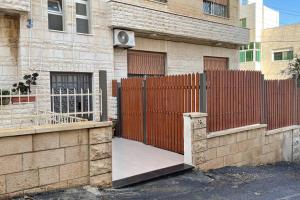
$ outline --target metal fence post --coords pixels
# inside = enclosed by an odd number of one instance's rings
[[[122,97],[121,83],[119,81],[117,84],[117,120],[118,120],[116,128],[116,136],[121,137],[122,137],[122,107],[121,103]]]
[[[142,94],[143,94],[142,96],[143,100],[142,98],[143,106],[143,140],[144,144],[147,144],[147,118],[146,120],[147,116],[147,95],[146,97],[147,93],[147,78],[145,77],[142,83],[143,84],[142,87],[142,91],[143,89]]]
[[[207,89],[206,80],[206,76],[205,72],[201,74],[200,75],[200,112],[202,113],[206,113],[207,111]]]
[[[261,105],[262,103],[261,107],[262,105],[261,112],[261,123],[264,124],[266,123],[266,111],[267,107],[266,102],[266,86],[264,78],[264,76],[262,73],[261,78],[262,83],[261,86],[261,102],[262,100]]]
[[[294,124],[297,125],[298,125],[299,117],[297,114],[298,114],[298,81],[297,83],[298,77],[296,77],[295,80],[295,95],[294,102],[295,100],[294,105],[295,106],[294,109],[295,107],[294,112]]]

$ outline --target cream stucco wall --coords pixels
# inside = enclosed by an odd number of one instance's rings
[[[146,38],[136,37],[136,47],[133,48],[133,50],[149,51],[156,52],[162,52],[166,53],[167,57],[166,64],[166,74],[170,75],[173,74],[200,72],[203,72],[203,56],[224,57],[229,58],[229,69],[237,69],[239,64],[238,55],[238,49],[231,49],[201,45],[185,43],[181,42],[177,42],[162,40],[157,40]],[[120,79],[122,77],[127,76],[127,50],[116,48],[115,51],[115,68],[116,78]]]
[[[300,51],[300,40],[299,42],[300,34],[300,24],[295,25],[283,26],[276,28],[271,29],[267,29],[263,31],[262,41],[262,71],[264,75],[265,73],[266,78],[272,79],[283,78],[289,78],[286,76],[280,72],[288,67],[290,61],[273,61],[273,51],[276,50],[288,49],[292,48],[294,55],[299,55]]]
[[[262,40],[262,36],[263,30],[269,28],[278,27],[279,25],[279,12],[268,7],[263,4],[263,0],[250,0],[247,5],[241,5],[241,9],[240,16],[241,19],[246,18],[247,24],[247,28],[249,28],[250,35],[249,40],[250,38],[250,42],[261,42]],[[244,63],[240,63],[240,68],[246,70],[262,70],[262,67],[261,62],[242,62]],[[263,53],[262,51],[261,54]]]

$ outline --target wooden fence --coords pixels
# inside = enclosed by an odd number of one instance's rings
[[[268,130],[299,124],[300,126],[300,88],[297,89],[296,81],[292,80],[264,80],[263,76],[260,72],[250,71],[208,71],[203,74],[183,75],[161,77],[135,78],[123,79],[121,83],[121,115],[122,137],[138,141],[164,149],[179,153],[183,153],[183,113],[194,112],[208,112],[207,125],[208,132],[213,132],[255,124],[268,124]]]
[[[297,91],[297,101],[296,99],[297,105],[296,103],[297,107],[297,110],[296,115],[297,125],[300,125],[300,89],[298,86]]]
[[[133,140],[143,142],[150,145],[178,153],[183,153],[183,113],[200,111],[199,96],[199,92],[200,74],[191,74],[187,75],[158,77],[150,77],[144,80],[141,78],[135,78],[123,79],[121,83],[121,109],[122,137]]]
[[[257,124],[261,122],[262,114],[262,77],[259,72],[243,71],[206,71],[207,89],[207,110],[208,116],[207,120],[208,131],[211,132],[244,126],[253,124]]]
[[[270,130],[288,126],[295,125],[297,124],[297,116],[296,112],[297,108],[296,84],[295,80],[271,80],[265,81],[266,87],[266,103],[265,107],[266,115],[266,122],[268,125],[268,129]]]
[[[147,100],[146,112],[147,144],[149,144],[164,149],[179,153],[183,153],[183,113],[194,112],[199,112],[199,92],[200,74],[187,75],[173,76],[150,78],[146,79],[146,91],[147,95],[146,102]]]
[[[122,133],[122,137],[128,139],[137,141],[142,142],[144,141],[143,128],[143,107],[144,105],[142,100],[143,96],[143,86],[142,88],[143,78],[132,78],[130,79],[122,79],[121,84],[122,84],[121,91],[121,107]]]

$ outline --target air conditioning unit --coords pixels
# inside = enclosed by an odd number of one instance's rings
[[[116,46],[126,48],[131,48],[135,46],[135,35],[133,31],[122,30],[118,29],[114,29],[114,46]]]

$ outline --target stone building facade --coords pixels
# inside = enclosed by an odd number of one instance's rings
[[[300,52],[300,43],[298,38],[300,37],[300,24],[295,24],[293,25],[282,26],[275,28],[267,29],[263,31],[262,39],[263,38],[262,50],[264,53],[262,59],[262,71],[265,76],[269,79],[283,79],[290,78],[289,74],[288,74],[286,69],[288,68],[289,64],[297,54],[298,56]]]
[[[239,27],[239,0],[219,0],[215,1],[197,0],[189,0],[185,1],[177,0],[162,1],[152,0],[47,0],[24,0],[20,1],[0,0],[0,39],[1,43],[0,50],[0,88],[9,88],[12,84],[21,80],[24,74],[35,72],[40,74],[38,82],[38,91],[50,93],[54,85],[53,79],[58,88],[60,84],[68,85],[71,78],[75,84],[79,73],[87,76],[91,91],[99,90],[101,79],[99,71],[105,71],[107,79],[107,102],[108,118],[116,118],[116,100],[112,97],[111,82],[115,79],[119,80],[128,76],[128,51],[164,54],[164,62],[163,75],[185,73],[202,72],[206,63],[212,63],[212,57],[221,60],[227,69],[239,68],[239,45],[248,44],[249,37],[248,30]],[[114,47],[114,29],[119,29],[133,31],[135,35],[136,45],[131,49]],[[100,99],[96,96],[93,101],[93,110],[100,110]],[[220,13],[210,13],[214,8],[221,8]],[[63,26],[58,30],[51,30],[49,26]],[[43,105],[47,110],[51,110],[50,103]],[[52,16],[56,19],[62,19],[60,23],[53,22]],[[65,82],[57,80],[67,78]],[[94,119],[100,119],[97,114]],[[82,5],[86,5],[83,12]],[[205,62],[206,57],[209,61]]]

